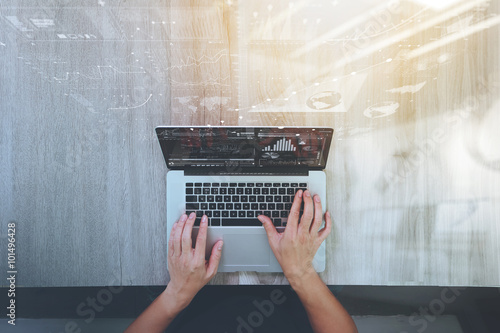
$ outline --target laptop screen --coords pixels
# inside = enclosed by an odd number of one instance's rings
[[[301,166],[310,169],[321,169],[325,168],[334,129],[328,128],[282,127],[156,127],[158,137],[168,168],[173,169],[182,169],[186,167],[247,167],[252,168]]]

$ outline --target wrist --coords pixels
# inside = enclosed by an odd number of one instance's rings
[[[298,292],[304,289],[307,289],[307,286],[311,284],[314,280],[319,278],[319,276],[315,270],[314,269],[310,269],[310,270],[305,271],[298,274],[288,275],[290,276],[286,275],[291,287],[297,292]]]
[[[163,303],[168,314],[171,314],[175,316],[188,306],[192,299],[183,295],[181,291],[176,289],[169,283],[166,288],[161,295]]]

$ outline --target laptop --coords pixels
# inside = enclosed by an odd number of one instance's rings
[[[299,189],[309,189],[311,193],[320,195],[323,205],[323,215],[326,210],[326,176],[324,172],[333,135],[333,129],[320,127],[264,127],[158,126],[156,132],[168,170],[166,178],[167,221],[168,239],[173,225],[183,213],[196,212],[197,218],[193,232],[193,242],[195,241],[202,215],[207,215],[209,221],[206,252],[208,258],[215,243],[222,238],[224,245],[218,272],[250,271],[263,272],[282,272],[281,268],[269,245],[266,233],[257,216],[261,214],[269,216],[279,232],[283,232],[287,225],[288,215],[295,193]],[[322,272],[325,268],[325,243],[318,250],[313,261],[315,271]]]

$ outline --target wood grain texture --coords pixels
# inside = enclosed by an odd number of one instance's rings
[[[154,133],[155,125],[331,126],[336,130],[327,167],[327,197],[324,202],[334,217],[332,233],[327,240],[327,267],[321,277],[329,284],[394,285],[447,285],[500,286],[500,154],[499,147],[500,103],[498,1],[485,1],[476,6],[464,0],[445,10],[404,2],[394,9],[388,3],[367,1],[357,6],[340,2],[334,9],[331,0],[291,4],[287,1],[259,2],[223,1],[155,1],[145,5],[138,1],[83,1],[76,7],[58,2],[30,3],[3,0],[0,9],[0,255],[7,249],[6,225],[11,220],[17,222],[18,286],[164,285],[170,280],[166,269],[165,178],[167,170]],[[219,273],[210,284],[287,284],[283,274]],[[0,270],[6,271],[6,262],[1,261]]]

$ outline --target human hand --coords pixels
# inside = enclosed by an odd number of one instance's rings
[[[271,248],[282,268],[285,275],[291,284],[306,277],[316,273],[312,263],[315,255],[319,247],[328,235],[331,229],[331,218],[328,212],[325,215],[325,226],[320,230],[322,222],[322,208],[320,199],[318,195],[314,195],[314,203],[309,190],[304,191],[300,190],[296,194],[289,215],[287,225],[283,233],[278,233],[270,218],[263,215],[258,216],[266,231]],[[300,216],[300,207],[303,199],[304,201],[304,210],[301,218]]]
[[[191,213],[189,217],[184,213],[172,228],[169,242],[168,259],[168,268],[170,275],[170,281],[165,291],[176,306],[182,309],[188,305],[200,289],[213,278],[217,271],[221,256],[223,241],[219,241],[213,246],[211,255],[208,261],[205,258],[205,250],[207,234],[208,221],[207,216],[203,215],[200,225],[194,249],[192,242],[192,230],[196,217],[196,213]]]

